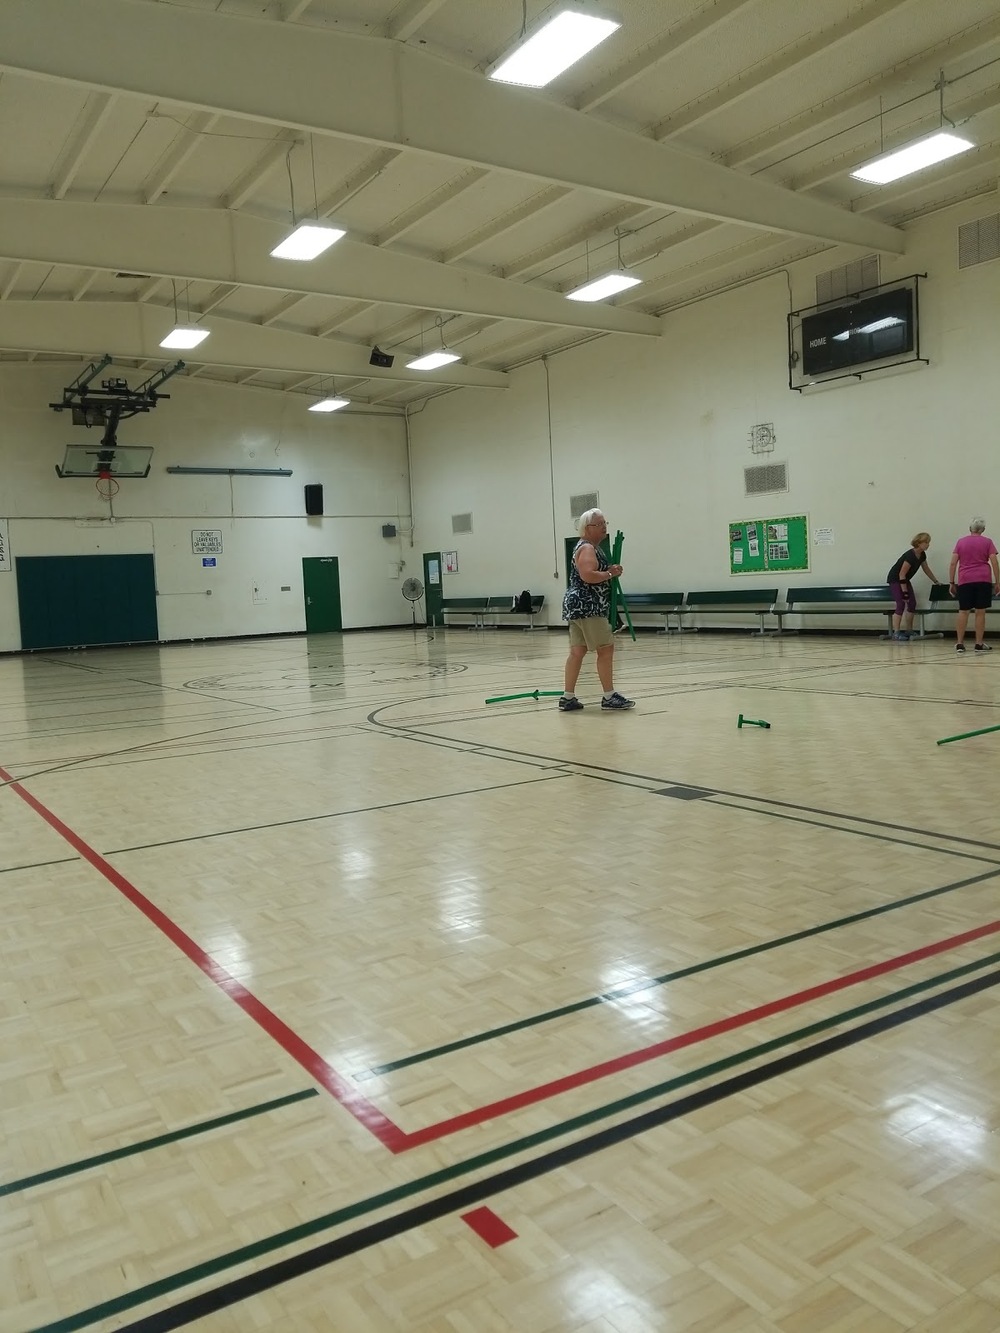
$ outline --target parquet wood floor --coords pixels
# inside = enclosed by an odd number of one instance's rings
[[[584,663],[582,713],[560,715],[552,698],[484,705],[486,697],[558,687],[566,643],[558,633],[384,632],[0,658],[0,1329],[0,1333],[190,1329],[218,1333],[994,1333],[1000,1326],[1000,844],[995,792],[1000,732],[938,747],[939,738],[1000,723],[1000,659],[956,654],[946,639],[897,646],[862,637],[645,636],[619,645],[616,682],[639,702],[633,713],[602,713],[592,664]],[[739,712],[773,726],[737,730]]]

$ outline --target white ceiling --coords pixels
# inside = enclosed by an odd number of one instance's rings
[[[0,313],[0,359],[96,358],[105,353],[150,369],[172,361],[157,345],[178,310],[201,319],[213,335],[186,359],[188,375],[315,395],[330,389],[392,412],[458,386],[504,387],[509,369],[584,339],[658,337],[662,314],[685,301],[836,245],[842,257],[906,253],[905,222],[947,204],[996,189],[1000,156],[1000,13],[994,0],[613,0],[623,28],[547,90],[535,92],[494,85],[481,73],[545,7],[546,0],[2,0],[0,10]],[[944,113],[978,144],[973,153],[880,189],[851,180],[850,170],[879,151],[938,127],[940,72],[944,74]],[[269,250],[291,225],[293,190],[296,217],[319,214],[346,228],[349,236],[312,265],[270,259]],[[562,292],[619,260],[644,282],[609,304],[567,302]],[[433,373],[407,372],[404,361],[443,342],[463,354],[462,363]],[[388,372],[367,364],[375,343],[397,356]]]

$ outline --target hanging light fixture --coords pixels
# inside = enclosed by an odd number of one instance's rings
[[[531,28],[524,24],[516,46],[486,70],[487,76],[495,81],[532,87],[542,87],[546,85],[621,27],[621,19],[587,0],[562,1],[551,6]]]
[[[565,293],[567,299],[589,302],[600,301],[636,285],[641,285],[642,280],[627,270],[622,260],[621,245],[621,232],[619,228],[614,228],[617,244],[617,268],[594,279],[590,279],[589,266],[589,246],[587,250],[587,282]]]
[[[441,350],[423,354],[423,334],[421,330],[421,355],[407,363],[407,369],[424,370],[433,370],[462,359],[460,354],[452,351],[445,346],[443,338],[443,327],[444,321],[439,317],[436,321],[441,341]]]
[[[191,320],[190,305],[188,301],[188,319],[186,323],[181,322],[178,314],[176,280],[172,280],[174,318],[174,328],[159,342],[160,347],[168,349],[191,349],[201,344],[209,336],[210,331],[199,326]],[[186,284],[188,292],[190,284]]]
[[[346,407],[350,405],[350,400],[336,395],[334,378],[331,377],[329,394],[311,405],[308,410],[313,412],[330,413]]]
[[[850,173],[851,177],[871,184],[886,184],[922,170],[973,148],[973,142],[952,132],[955,128],[954,123],[944,114],[944,91],[946,84],[943,69],[935,86],[939,93],[939,130],[879,156]],[[950,129],[944,130],[946,120]]]
[[[295,145],[291,145],[286,155],[286,166],[289,182],[293,230],[270,253],[272,257],[303,261],[314,260],[347,234],[345,230],[320,221],[318,214],[313,136],[310,136],[310,151],[314,200],[314,219],[298,222],[296,218],[294,184],[291,169],[291,154]]]

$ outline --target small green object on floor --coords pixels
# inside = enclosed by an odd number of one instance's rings
[[[542,697],[554,697],[563,695],[563,690],[545,691],[536,689],[534,691],[490,698],[485,699],[486,705],[490,704],[526,698],[531,698],[536,700]]]
[[[753,726],[765,729],[770,729],[771,724],[764,720],[756,720],[745,718],[741,712],[738,717],[738,729],[741,729],[745,726]]]
[[[986,728],[980,729],[967,733],[960,734],[945,738],[936,742],[937,746],[985,734],[996,731],[1000,731],[1000,726],[995,725]]]

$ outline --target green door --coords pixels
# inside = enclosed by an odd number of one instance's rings
[[[16,573],[22,648],[26,650],[158,641],[155,577],[152,554],[16,558]]]
[[[342,620],[339,569],[339,560],[336,556],[302,559],[306,626],[306,633],[318,633],[342,631]]]
[[[443,564],[440,552],[423,553],[424,584],[425,594],[426,622],[428,626],[444,624],[442,608],[442,572]]]

